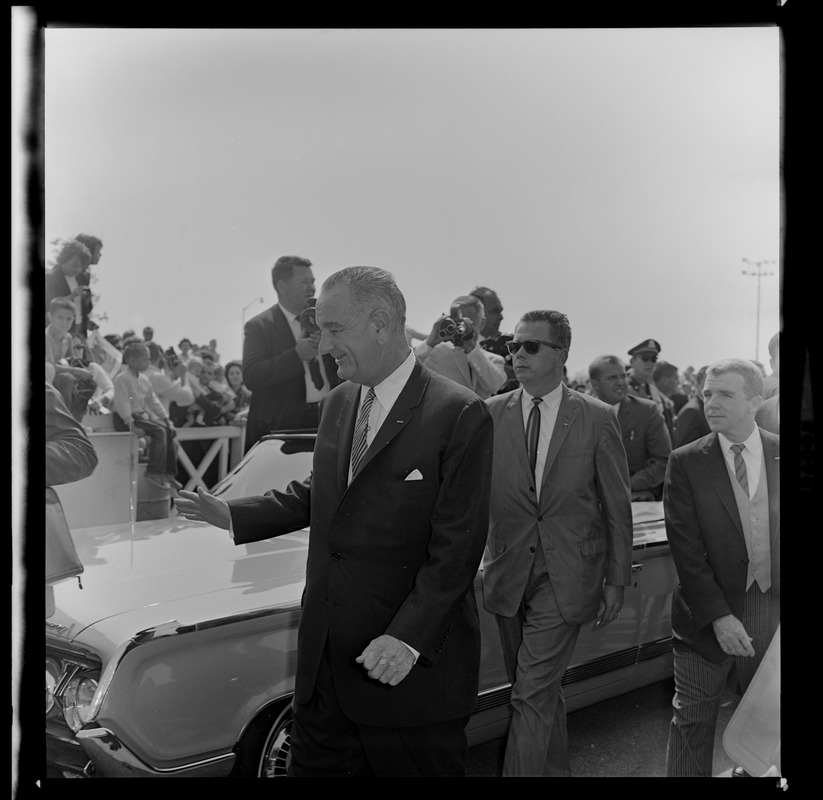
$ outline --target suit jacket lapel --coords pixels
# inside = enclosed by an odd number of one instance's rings
[[[764,438],[761,433],[761,439],[763,446],[763,455],[765,467],[768,492],[770,527],[770,535],[773,539],[779,532],[780,509],[779,505],[780,491],[779,456],[779,448],[772,440]]]
[[[541,489],[541,498],[545,496],[542,489],[546,488],[548,475],[562,445],[579,411],[577,399],[573,395],[572,390],[561,384],[562,388],[561,398],[554,428],[551,437],[542,476]]]
[[[716,433],[712,433],[707,438],[700,450],[705,458],[705,463],[711,486],[718,494],[723,504],[733,521],[740,535],[744,535],[737,504],[718,437]]]
[[[522,395],[523,391],[522,387],[514,391],[505,408],[505,412],[502,419],[502,424],[505,428],[506,438],[515,443],[516,459],[521,462],[520,466],[517,470],[523,470],[523,474],[529,474],[530,470],[527,445],[522,413]]]
[[[419,362],[415,362],[411,375],[394,404],[387,414],[380,428],[365,453],[361,462],[358,476],[373,458],[392,441],[414,416],[414,409],[421,403],[428,381],[428,377],[424,372]]]
[[[288,341],[296,341],[290,324],[279,304],[275,304],[272,308],[272,315],[274,326],[279,336],[284,337]]]

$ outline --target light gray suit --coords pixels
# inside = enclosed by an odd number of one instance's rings
[[[632,518],[627,460],[615,411],[609,404],[562,386],[562,396],[543,471],[539,503],[529,467],[521,403],[522,388],[487,400],[495,426],[490,527],[484,563],[484,606],[498,617],[510,668],[516,663],[512,700],[514,714],[503,775],[561,775],[569,773],[565,731],[565,709],[560,681],[571,656],[582,623],[596,618],[605,583],[626,587],[631,580]]]

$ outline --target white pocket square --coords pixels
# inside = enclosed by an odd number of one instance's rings
[[[410,473],[406,476],[405,481],[411,481],[422,480],[423,477],[421,473],[417,468]]]

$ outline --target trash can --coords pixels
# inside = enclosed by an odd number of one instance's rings
[[[172,490],[160,487],[145,478],[146,464],[138,464],[136,521],[168,518],[170,514]]]

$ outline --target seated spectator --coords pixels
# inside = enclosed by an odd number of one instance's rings
[[[116,334],[106,334],[103,338],[110,343],[116,348],[122,352],[122,340],[120,335]]]
[[[153,342],[154,332],[153,328],[149,326],[145,326],[142,331],[142,336],[143,340],[147,343]]]
[[[192,343],[190,339],[183,337],[178,344],[180,352],[179,358],[181,363],[188,368],[192,360],[200,363],[200,359],[192,352]]]
[[[146,479],[163,488],[176,489],[183,488],[174,478],[177,466],[175,434],[166,410],[154,392],[151,382],[145,373],[150,363],[149,347],[144,343],[135,342],[126,346],[124,350],[124,363],[126,367],[114,378],[113,421],[115,430],[124,431],[137,430],[148,439]]]
[[[151,383],[154,391],[172,421],[176,425],[185,423],[186,409],[194,403],[194,395],[191,388],[188,384],[186,367],[175,358],[175,363],[170,365],[161,347],[152,341],[148,343],[150,363],[145,372]]]
[[[590,381],[596,397],[609,404],[615,406],[627,457],[633,501],[661,500],[666,467],[671,449],[671,442],[663,417],[654,401],[628,394],[628,380],[625,366],[616,355],[603,355],[594,360],[589,368]]]
[[[217,350],[217,339],[211,339],[208,346],[209,350],[213,355],[215,363],[220,363],[220,355]]]
[[[60,392],[66,405],[78,421],[82,420],[89,401],[97,388],[94,372],[81,360],[75,357],[74,339],[69,331],[74,327],[75,307],[72,301],[63,297],[56,297],[50,302],[47,314],[48,324],[46,328],[46,364],[51,366],[49,373],[55,389]]]
[[[86,246],[74,239],[63,244],[56,258],[54,266],[45,275],[45,309],[47,313],[51,302],[55,298],[64,298],[73,304],[75,313],[71,333],[79,332],[79,321],[85,310],[91,303],[90,289],[78,278],[88,267],[92,259],[92,254]]]
[[[672,401],[674,410],[675,417],[689,399],[687,395],[681,391],[680,387],[679,372],[677,366],[665,361],[660,361],[654,366],[653,377],[654,385],[667,397]]]
[[[694,375],[694,394],[681,409],[676,418],[676,425],[674,447],[680,447],[709,434],[711,430],[706,419],[702,394],[708,366],[703,366]]]
[[[418,359],[430,369],[470,389],[484,400],[494,394],[505,384],[507,378],[502,357],[481,348],[478,343],[485,320],[484,308],[481,299],[468,295],[456,298],[450,306],[456,306],[469,325],[465,337],[454,331],[447,335],[441,326],[445,316],[436,321],[426,341],[417,347],[414,351]]]

